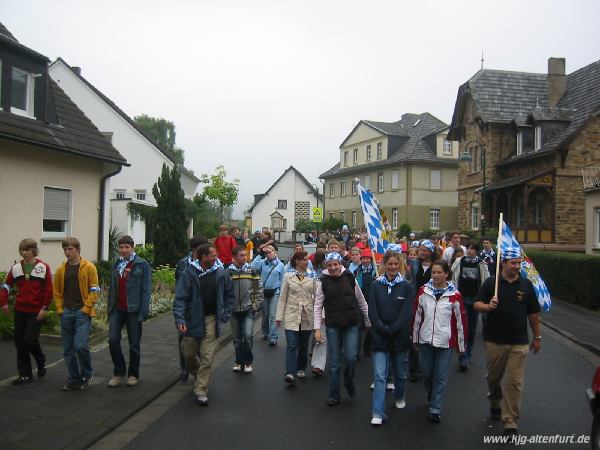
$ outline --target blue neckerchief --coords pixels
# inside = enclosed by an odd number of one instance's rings
[[[215,271],[220,267],[216,260],[212,267],[208,268],[210,269],[205,270],[202,268],[199,260],[195,260],[190,264],[193,265],[200,272],[197,277],[201,278]]]
[[[360,270],[361,268],[363,274],[370,273],[373,271],[373,267],[372,264],[365,266],[361,264],[360,266]]]
[[[233,264],[230,264],[228,268],[234,271],[239,273],[240,272],[246,271],[250,269],[250,265],[249,263],[245,263],[241,268],[239,268],[232,263]]]
[[[488,251],[484,249],[483,251],[482,249],[482,254],[487,257],[493,258],[496,255],[493,249],[491,249]]]
[[[433,280],[430,280],[426,285],[427,288],[432,292],[434,296],[442,295],[446,292],[451,293],[456,291],[456,288],[453,282],[450,281],[445,288],[438,288],[434,287],[433,282]]]
[[[357,264],[353,262],[352,261],[349,265],[348,269],[354,274],[357,270],[361,264]]]
[[[377,281],[382,284],[387,286],[388,295],[391,294],[392,288],[396,285],[405,280],[399,272],[394,279],[394,280],[390,281],[388,280],[386,275],[384,274],[377,278]]]
[[[127,259],[126,259],[122,257],[119,258],[119,261],[117,267],[120,275],[122,278],[125,268],[129,262],[133,261],[137,253],[133,252],[132,253]]]
[[[279,259],[276,257],[275,259],[271,260],[265,259],[265,263],[267,266],[272,265],[277,265],[279,263]]]
[[[482,260],[477,256],[472,257],[465,256],[465,262],[471,263],[475,263],[475,264],[480,262]]]
[[[306,272],[302,273],[300,272],[295,269],[291,269],[289,272],[289,273],[293,273],[294,275],[298,275],[305,276],[311,278],[317,278],[317,276],[316,272],[307,268]]]

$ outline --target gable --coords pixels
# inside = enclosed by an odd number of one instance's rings
[[[365,122],[360,122],[350,134],[342,144],[341,147],[347,147],[351,146],[367,141],[381,138],[386,136],[383,133],[364,123]]]

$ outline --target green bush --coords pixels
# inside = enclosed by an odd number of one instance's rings
[[[399,238],[406,237],[408,238],[412,230],[409,224],[405,223],[401,224],[398,230],[397,235]]]
[[[104,286],[108,287],[110,280],[113,262],[104,260],[96,261],[93,263],[96,267],[98,275],[98,278],[100,286]]]
[[[148,244],[144,245],[138,245],[135,247],[135,251],[138,256],[144,259],[149,262],[151,266],[153,266],[154,258],[154,246],[151,244]]]
[[[552,295],[569,302],[593,309],[600,309],[600,297],[595,286],[595,280],[600,272],[600,257],[578,253],[526,250],[527,256],[530,258],[543,279]]]
[[[152,278],[153,288],[156,290],[165,287],[173,291],[175,287],[175,269],[170,267],[169,265],[163,265],[158,267],[153,271]]]

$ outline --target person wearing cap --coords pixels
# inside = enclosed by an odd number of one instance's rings
[[[496,276],[491,276],[484,282],[476,296],[474,307],[477,312],[486,313],[486,320],[483,324],[483,336],[487,358],[487,370],[488,398],[490,402],[490,415],[493,420],[502,420],[505,428],[504,435],[518,435],[518,423],[520,416],[520,409],[527,355],[531,349],[535,355],[541,348],[541,332],[539,314],[540,308],[532,282],[520,274],[522,260],[520,247],[510,247],[500,253],[502,263],[499,278],[497,296],[495,292]],[[528,324],[533,334],[533,339],[529,345]]]
[[[342,362],[342,357],[346,364],[344,372],[344,384],[350,397],[357,395],[354,381],[355,364],[357,359],[358,329],[361,323],[361,315],[366,327],[370,327],[370,321],[368,315],[368,306],[360,289],[353,275],[341,265],[341,256],[334,251],[326,255],[326,270],[322,271],[321,282],[317,284],[314,309],[314,320],[315,340],[321,342],[321,323],[323,319],[323,310],[325,314],[325,320],[327,340],[327,351],[329,362],[329,393],[327,402],[329,406],[334,406],[340,403],[340,374]]]

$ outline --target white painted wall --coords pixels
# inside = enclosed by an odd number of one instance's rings
[[[51,64],[49,71],[50,75],[72,100],[87,116],[101,132],[112,133],[112,144],[126,159],[131,166],[123,168],[121,172],[111,178],[107,185],[105,203],[108,207],[115,202],[108,201],[115,198],[115,190],[125,190],[128,197],[135,198],[135,190],[146,190],[146,202],[152,205],[156,204],[152,194],[152,187],[160,175],[163,164],[172,169],[173,163],[150,142],[144,137],[68,68],[62,61],[58,60]],[[198,184],[191,176],[181,171],[181,183],[186,197],[191,198],[195,195]],[[122,226],[125,221],[122,209],[111,211],[111,218]],[[145,238],[145,231],[143,227],[136,227],[136,233],[144,235],[133,239],[143,244]],[[106,242],[106,257],[108,250],[108,246]]]
[[[281,233],[281,240],[287,240],[291,239],[294,228],[294,219],[295,215],[294,206],[296,201],[306,201],[310,202],[310,215],[309,219],[312,219],[312,208],[317,206],[317,197],[312,193],[311,189],[294,170],[288,170],[285,174],[261,201],[253,207],[251,216],[252,220],[252,230],[264,226],[271,228],[271,214],[277,211],[287,220],[287,224],[286,233]],[[278,209],[278,200],[287,200],[287,209]],[[324,206],[319,201],[319,206]]]

